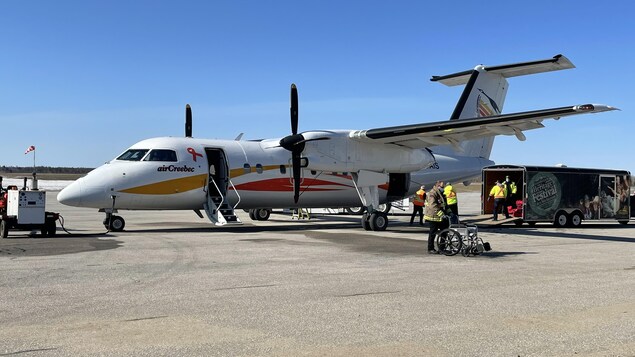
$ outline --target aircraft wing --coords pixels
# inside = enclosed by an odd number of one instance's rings
[[[459,119],[427,123],[352,131],[349,136],[355,140],[377,143],[391,144],[413,148],[422,148],[439,145],[457,145],[462,141],[498,135],[514,135],[523,142],[525,138],[523,131],[545,127],[541,122],[546,119],[558,119],[562,117],[580,114],[604,112],[618,109],[610,106],[595,104],[585,104],[563,107],[483,117]]]

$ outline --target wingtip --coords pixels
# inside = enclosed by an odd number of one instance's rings
[[[593,104],[597,111],[610,111],[615,110],[622,111],[619,108],[612,106],[600,104]]]
[[[600,112],[616,110],[621,110],[619,108],[607,105],[601,104],[583,104],[585,105],[581,105],[575,106],[575,110],[579,111],[596,112],[594,113]]]

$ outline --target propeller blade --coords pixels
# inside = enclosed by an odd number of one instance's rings
[[[189,104],[186,104],[186,111],[185,130],[185,136],[188,137],[192,137],[192,115],[191,108]]]
[[[297,205],[299,198],[301,175],[301,161],[300,152],[292,152],[292,166],[293,174],[294,196],[294,201]]]
[[[298,97],[297,88],[295,84],[291,84],[291,102],[290,111],[291,123],[292,135],[296,135],[298,130]]]

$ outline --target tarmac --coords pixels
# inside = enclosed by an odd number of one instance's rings
[[[66,233],[59,225],[57,238],[30,237],[28,232],[11,231],[0,243],[0,356],[469,356],[635,356],[635,223],[585,223],[579,228],[559,229],[547,224],[516,227],[513,223],[496,226],[479,225],[479,234],[494,250],[475,257],[429,255],[426,248],[427,228],[410,224],[408,215],[391,215],[387,232],[364,232],[356,215],[313,215],[310,220],[291,219],[291,215],[273,214],[268,222],[250,221],[246,213],[239,211],[243,226],[215,227],[189,211],[121,211],[127,225],[124,232],[108,234],[102,224],[104,215],[94,210],[62,206],[55,201],[55,192],[47,192],[47,210],[62,213]],[[459,211],[466,222],[478,215],[479,194],[459,194]]]

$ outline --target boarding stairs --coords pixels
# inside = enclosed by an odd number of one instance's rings
[[[220,194],[215,182],[216,189],[216,193],[209,193],[207,196],[207,202],[203,205],[208,218],[215,226],[234,225],[240,225],[242,223],[235,213],[235,206],[231,206],[226,200],[224,196]]]

